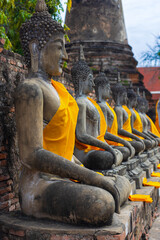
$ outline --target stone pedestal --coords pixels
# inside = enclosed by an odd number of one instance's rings
[[[150,149],[147,153],[149,161],[153,164],[153,170],[156,171],[157,169],[157,165],[159,164],[159,160],[156,158],[155,153],[153,148],[151,151]]]
[[[151,177],[151,173],[153,172],[153,165],[148,159],[148,158],[147,154],[142,154],[138,157],[140,165],[144,172],[145,170],[146,174],[146,177],[149,178]]]
[[[155,148],[154,147],[154,152],[156,156],[160,163],[160,147],[159,146]]]
[[[126,166],[127,170],[126,177],[130,179],[130,178],[136,182],[136,189],[142,188],[143,178],[146,177],[146,173],[143,170],[139,165],[139,159],[135,158],[133,159],[132,159],[126,162],[123,162],[122,165]]]
[[[126,166],[121,165],[114,168],[115,169],[105,170],[101,171],[101,174],[102,172],[104,176],[106,176],[114,174],[122,176],[125,176],[126,172]]]

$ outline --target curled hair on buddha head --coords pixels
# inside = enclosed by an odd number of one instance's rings
[[[93,74],[91,70],[85,60],[83,49],[82,45],[80,45],[79,59],[80,60],[76,62],[73,66],[71,70],[71,76],[72,76],[71,80],[74,86],[75,91],[76,95],[79,91],[80,86],[83,81],[85,81],[88,75],[90,74],[94,75]]]
[[[133,86],[131,81],[130,86],[127,90],[127,96],[129,100],[133,100],[136,99],[137,96],[134,90],[133,91]]]
[[[141,106],[144,99],[143,98],[140,94],[140,91],[138,87],[137,90],[137,94],[136,92],[137,98],[137,104],[136,108],[139,112]]]
[[[101,86],[103,87],[104,86],[109,83],[109,81],[105,73],[104,72],[104,66],[102,61],[101,64],[101,68],[99,73],[94,80],[95,88],[96,93],[98,91],[98,87]]]
[[[122,85],[120,77],[120,72],[118,72],[117,82],[112,88],[112,96],[115,102],[117,102],[117,101],[118,95],[119,97],[122,93],[126,92],[126,88]]]
[[[45,0],[37,0],[37,3],[35,8],[35,12],[29,20],[22,24],[20,31],[20,36],[26,64],[30,69],[31,65],[31,59],[29,47],[29,43],[35,41],[36,41],[38,45],[38,49],[41,50],[49,40],[51,36],[59,32],[65,33],[63,28],[59,23],[55,21],[49,13],[46,5]]]

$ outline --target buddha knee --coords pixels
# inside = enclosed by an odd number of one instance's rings
[[[118,148],[119,152],[120,150],[123,155],[123,161],[127,161],[130,155],[130,150],[126,147],[118,147],[117,150]]]
[[[123,158],[123,154],[121,153],[122,152],[117,149],[115,149],[115,151],[117,158],[115,164],[115,166],[119,166],[122,162]]]
[[[143,139],[145,146],[145,150],[147,150],[153,148],[153,145],[151,141],[145,139],[144,141]]]
[[[112,222],[112,218],[115,211],[115,203],[113,198],[111,194],[108,192],[101,189],[98,189],[98,192],[96,189],[96,194],[95,194],[90,198],[92,199],[89,203],[92,203],[88,205],[88,199],[87,202],[87,206],[85,210],[85,219],[87,215],[87,218],[86,220],[89,224],[94,225],[102,225],[106,224],[110,225]],[[85,203],[82,204],[85,205]]]
[[[130,156],[130,154],[131,154],[129,149],[128,148],[124,148],[123,159],[123,161],[127,161]]]
[[[116,186],[119,192],[120,196],[120,206],[121,206],[125,203],[129,196],[131,191],[131,185],[129,181],[126,177],[122,176],[117,176],[116,182]]]
[[[113,165],[114,159],[113,155],[109,152],[105,151],[90,151],[85,157],[84,162],[84,166],[90,169],[95,170],[103,170],[110,169],[112,166]]]

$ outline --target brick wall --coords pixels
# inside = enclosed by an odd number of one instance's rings
[[[27,69],[23,63],[23,57],[19,55],[12,52],[8,51],[3,48],[4,43],[5,43],[3,39],[0,39],[0,211],[2,212],[7,211],[11,211],[19,208],[18,191],[18,176],[19,170],[21,166],[18,156],[18,151],[16,133],[15,117],[14,100],[13,94],[14,90],[18,83],[24,79],[25,72],[27,74]]]

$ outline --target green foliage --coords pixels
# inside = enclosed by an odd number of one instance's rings
[[[160,63],[160,36],[156,36],[158,37],[155,37],[155,45],[152,47],[148,45],[149,50],[145,52],[142,53],[142,58],[141,56],[143,63],[144,63],[148,65],[159,65]]]
[[[20,54],[22,54],[22,50],[21,48],[19,32],[21,24],[31,17],[35,10],[35,8],[37,0],[0,0],[0,38],[4,38],[5,39],[5,43],[4,47]],[[61,23],[62,23],[61,14],[64,11],[61,0],[46,0],[46,3],[49,11],[53,18]],[[72,1],[68,0],[66,4],[67,4],[69,12],[72,5]],[[65,30],[69,30],[65,24]],[[69,41],[67,34],[66,37]]]

